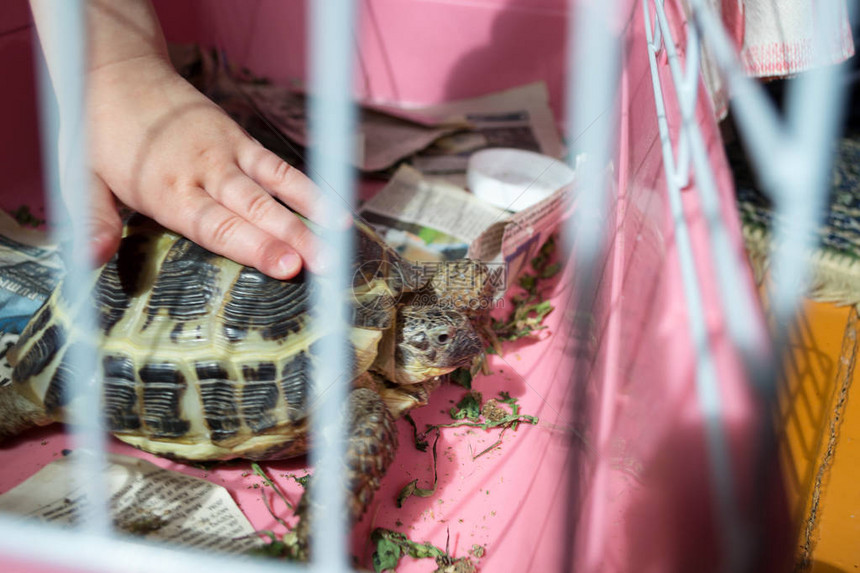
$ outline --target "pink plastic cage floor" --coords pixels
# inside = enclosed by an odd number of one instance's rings
[[[571,379],[571,288],[564,280],[556,286],[548,329],[535,342],[506,344],[504,357],[491,357],[492,375],[478,378],[474,386],[488,398],[503,390],[518,398],[523,412],[539,416],[541,423],[505,433],[502,446],[474,461],[472,456],[494,442],[498,433],[464,429],[444,430],[438,446],[439,489],[431,499],[410,498],[400,510],[393,504],[398,490],[413,478],[426,488],[433,480],[431,455],[411,447],[411,428],[400,420],[401,446],[391,471],[353,537],[353,552],[366,565],[370,557],[369,532],[376,525],[404,531],[414,540],[431,542],[461,557],[475,544],[487,547],[479,566],[484,571],[553,571],[571,546],[575,571],[717,571],[721,562],[702,420],[695,390],[695,359],[682,291],[674,228],[669,209],[640,3],[623,2],[621,97],[606,110],[618,117],[618,146],[614,160],[616,182],[608,225],[608,253],[595,306],[594,359],[587,382]],[[483,94],[536,80],[547,82],[553,109],[562,120],[567,9],[565,0],[483,0],[472,2],[369,0],[359,3],[357,96],[366,101],[428,103]],[[305,4],[301,2],[156,1],[168,40],[221,46],[233,60],[279,82],[295,83],[305,77]],[[42,202],[36,100],[31,58],[32,26],[25,0],[0,5],[0,66],[6,73],[0,100],[1,208],[12,209],[26,203],[41,213]],[[683,193],[724,405],[722,420],[728,435],[737,484],[750,484],[757,413],[735,353],[726,337],[697,193],[693,187]],[[277,529],[260,496],[271,494],[243,464],[205,471],[143,454],[112,440],[110,450],[145,457],[164,467],[207,478],[228,488],[256,528]],[[38,430],[0,448],[0,491],[6,491],[60,455],[67,444],[60,426]],[[733,239],[736,257],[743,257],[737,214],[731,209],[733,189],[717,126],[707,101],[701,98],[697,113],[724,204],[723,217]],[[448,410],[464,391],[445,386],[414,417],[418,424],[449,422]],[[264,466],[295,502],[301,490],[286,473],[304,473],[305,461],[269,462]],[[571,470],[582,476],[575,538],[566,538],[567,494]],[[773,523],[785,524],[782,503],[754,502],[749,487],[738,492],[744,512],[768,512]],[[584,419],[570,420],[574,384],[586,384]],[[432,562],[402,562],[403,571],[432,571]],[[678,129],[677,103],[667,100],[671,131]],[[37,569],[0,558],[4,571]],[[572,432],[581,440],[581,451],[570,447]],[[680,10],[668,14],[681,29]]]

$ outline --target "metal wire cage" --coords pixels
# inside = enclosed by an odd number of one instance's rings
[[[565,428],[557,480],[564,486],[548,527],[554,530],[552,558],[558,569],[582,571],[692,570],[748,571],[782,567],[791,556],[773,544],[792,532],[780,501],[767,494],[777,479],[776,447],[769,422],[789,330],[808,277],[806,258],[825,200],[832,141],[842,120],[844,93],[841,66],[819,66],[796,80],[783,118],[745,71],[724,28],[707,1],[643,0],[639,2],[577,2],[540,5],[567,30],[561,78],[549,78],[562,92],[569,157],[587,156],[577,167],[577,193],[574,213],[563,229],[568,290],[557,336],[563,362],[555,371],[566,387],[559,391],[557,422]],[[82,376],[77,382],[83,402],[70,429],[75,446],[94,452],[79,467],[91,509],[77,527],[65,530],[0,514],[0,561],[27,571],[31,566],[99,571],[350,570],[348,528],[340,509],[346,503],[339,473],[344,451],[342,405],[346,397],[347,332],[326,339],[324,368],[314,374],[329,389],[314,417],[314,432],[325,433],[327,446],[312,451],[319,511],[313,522],[313,561],[308,564],[277,563],[197,552],[129,539],[112,530],[101,470],[107,441],[98,425],[99,394]],[[310,124],[317,153],[311,151],[308,172],[324,192],[329,210],[342,201],[354,206],[357,186],[351,164],[356,120],[353,83],[355,68],[356,3],[319,0],[307,4]],[[82,219],[87,211],[86,132],[82,120],[60,132],[58,117],[85,117],[84,2],[55,2],[53,39],[64,59],[59,113],[52,107],[50,83],[41,81],[45,179],[51,204],[66,196],[70,217]],[[776,328],[769,334],[741,244],[732,188],[711,103],[703,89],[701,50],[706,45],[730,91],[732,112],[755,169],[777,209],[770,302]],[[323,254],[333,275],[319,285],[314,318],[328,324],[342,324],[345,308],[334,303],[346,289],[351,248],[347,234],[323,231]],[[71,230],[67,284],[83,286],[90,270],[86,236]],[[814,51],[825,61],[826,37],[839,36],[838,2],[815,4],[821,39]],[[76,357],[79,372],[95,372],[95,356],[85,351]],[[89,296],[82,286],[68,295],[75,301]],[[513,522],[513,529],[531,530],[532,523]],[[663,543],[652,550],[643,547],[657,538]],[[699,538],[687,544],[685,528]],[[684,330],[667,334],[660,324]],[[658,429],[651,437],[642,434],[652,425]],[[94,329],[93,316],[81,328]]]

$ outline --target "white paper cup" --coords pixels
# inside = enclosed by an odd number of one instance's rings
[[[492,148],[476,152],[470,157],[467,168],[467,184],[472,193],[481,199],[504,209],[516,212],[527,208],[548,197],[557,190],[573,181],[575,172],[561,160],[548,156],[528,151],[508,148]]]

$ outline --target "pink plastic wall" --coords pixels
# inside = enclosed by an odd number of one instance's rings
[[[424,104],[479,95],[537,80],[547,81],[555,111],[561,111],[567,4],[564,0],[474,0],[466,2],[443,1],[364,0],[357,3],[359,16],[355,34],[356,56],[356,95],[370,101]],[[306,3],[298,0],[253,0],[242,2],[231,0],[188,0],[180,2],[156,0],[155,4],[163,18],[165,33],[174,41],[193,41],[223,47],[232,58],[263,75],[287,84],[306,81],[305,43],[306,39],[304,24],[308,16]]]
[[[541,416],[541,426],[520,428],[500,451],[473,464],[470,453],[493,441],[463,433],[445,433],[438,496],[395,509],[391,500],[406,480],[431,478],[427,457],[410,451],[408,426],[400,424],[403,446],[376,503],[355,533],[363,540],[373,525],[407,524],[410,536],[444,546],[448,534],[459,556],[473,543],[487,543],[483,571],[555,571],[570,545],[576,571],[599,572],[717,571],[722,563],[712,509],[713,493],[695,384],[695,358],[683,294],[673,224],[668,204],[640,4],[625,1],[621,94],[613,113],[618,119],[615,189],[610,192],[609,241],[595,308],[595,334],[588,343],[593,359],[587,382],[571,380],[570,284],[563,280],[552,299],[558,310],[549,319],[551,335],[532,345],[515,345],[491,363],[496,374],[477,382],[487,397],[505,389],[520,398],[524,411]],[[506,0],[439,1],[367,0],[361,2],[356,36],[356,94],[364,100],[426,104],[481,94],[536,80],[546,81],[557,118],[562,117],[567,11],[565,0]],[[157,0],[156,5],[169,40],[221,46],[231,59],[278,81],[300,86],[306,79],[305,36],[306,3],[297,1]],[[725,331],[705,227],[695,189],[687,189],[684,199],[718,372],[737,483],[745,516],[771,512],[771,524],[785,525],[783,505],[750,498],[751,472],[757,414]],[[30,31],[23,0],[1,4],[0,65],[17,88],[0,90],[2,207],[16,206],[40,189],[33,89],[29,58]],[[733,237],[736,256],[743,257],[737,217],[731,207],[732,183],[709,104],[702,100],[697,110],[725,206],[723,217]],[[0,459],[31,459],[32,465],[15,464],[16,472],[0,471],[0,492],[47,463],[64,442],[59,430],[45,430],[32,440],[0,451]],[[212,472],[210,477],[230,488],[257,527],[271,527],[256,492],[250,498],[239,470]],[[436,423],[459,394],[448,388],[415,418]],[[565,527],[567,489],[572,471],[578,477],[574,539]],[[670,98],[666,101],[673,132],[677,129],[677,104]],[[680,33],[682,20],[670,2],[669,13]],[[191,473],[202,472],[162,460],[160,464]],[[584,400],[577,418],[571,416],[576,396]],[[289,471],[302,466],[287,462],[274,467]],[[34,446],[42,439],[50,440],[51,451]],[[412,562],[406,570],[433,570]],[[359,545],[355,552],[368,556],[368,547]],[[670,80],[663,61],[664,87]]]
[[[0,175],[2,190],[0,194],[0,207],[9,209],[22,205],[22,198],[41,202],[41,178],[38,123],[36,111],[37,105],[32,58],[31,19],[26,1],[0,2],[0,69],[4,75],[0,92]]]

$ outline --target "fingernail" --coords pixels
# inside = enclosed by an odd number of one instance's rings
[[[281,275],[292,277],[297,273],[301,266],[301,258],[295,254],[288,254],[281,257],[278,262],[278,267]]]
[[[106,234],[100,233],[102,234],[95,234],[94,235],[92,231],[88,231],[89,237],[89,243],[91,248],[98,248],[102,243],[106,241],[107,237]]]
[[[101,231],[90,237],[89,242],[91,252],[93,253],[94,261],[97,265],[101,265],[112,257],[116,249],[118,239],[113,233]]]
[[[352,215],[347,212],[342,215],[340,220],[341,222],[340,226],[345,229],[352,225],[354,221]]]

